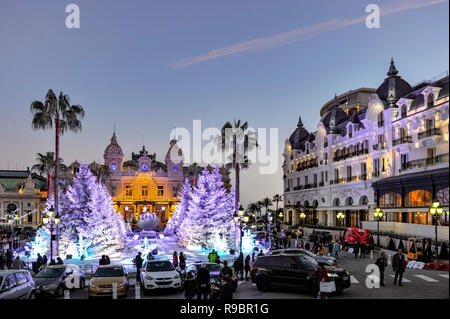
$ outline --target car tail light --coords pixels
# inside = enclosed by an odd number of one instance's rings
[[[252,267],[251,266],[250,271],[252,271],[256,268],[254,267]]]

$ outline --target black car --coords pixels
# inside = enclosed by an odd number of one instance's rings
[[[346,270],[325,265],[321,266],[312,258],[306,255],[296,254],[281,254],[279,255],[273,255],[261,256],[257,258],[251,269],[251,279],[260,291],[267,291],[274,287],[283,287],[297,289],[302,289],[311,292],[317,289],[316,273],[320,266],[327,270],[329,279],[334,281],[336,286],[336,292],[339,293],[345,289],[350,287],[350,275]]]
[[[273,255],[286,254],[303,254],[308,256],[312,258],[318,263],[321,265],[333,266],[337,266],[337,262],[336,258],[327,256],[319,255],[317,255],[308,250],[299,248],[289,248],[285,249],[280,249],[274,250],[270,253]]]

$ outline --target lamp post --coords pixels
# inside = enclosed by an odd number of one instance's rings
[[[302,226],[304,226],[306,215],[304,212],[301,212],[299,216],[301,220]]]
[[[429,211],[433,217],[433,218],[435,225],[435,244],[436,258],[438,255],[438,235],[437,226],[439,218],[443,212],[443,208],[441,206],[439,201],[435,200],[434,200],[431,207],[430,207]]]
[[[235,212],[234,216],[233,216],[235,224],[239,226],[240,233],[239,231],[240,236],[239,249],[241,253],[242,251],[242,244],[243,232],[243,228],[244,224],[247,224],[249,220],[249,217],[247,213],[245,213],[243,208],[241,204],[239,207],[239,214],[238,214]],[[236,241],[237,243],[237,239],[236,237]]]
[[[380,242],[379,237],[380,239],[380,233],[379,226],[381,219],[382,221],[383,215],[384,213],[382,212],[380,208],[376,208],[374,214],[375,217],[377,221],[377,244],[378,248],[380,246]]]
[[[278,217],[279,215],[280,220],[280,224],[284,223],[283,222],[283,213],[284,212],[280,211]]]
[[[53,205],[49,210],[47,214],[43,216],[43,224],[46,225],[50,224],[50,261],[52,261],[53,257],[53,232],[54,228],[53,227],[54,225],[58,225],[60,221],[60,219],[59,212],[55,217],[54,214],[54,210]]]
[[[342,229],[342,223],[345,217],[345,215],[341,210],[336,216],[337,220],[338,218],[340,229],[341,227]],[[341,240],[341,229],[340,230],[339,240],[340,238]]]

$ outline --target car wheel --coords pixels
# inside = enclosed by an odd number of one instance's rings
[[[257,281],[256,286],[257,284],[257,289],[264,292],[269,290],[270,289],[270,285],[269,280],[266,276],[262,276],[258,278]]]
[[[85,279],[84,278],[80,280],[79,290],[80,289],[84,289],[85,287]]]

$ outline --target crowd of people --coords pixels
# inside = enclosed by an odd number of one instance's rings
[[[19,256],[16,256],[14,259],[13,252],[9,248],[5,251],[2,249],[0,249],[0,270],[9,269],[23,269],[24,265]]]

